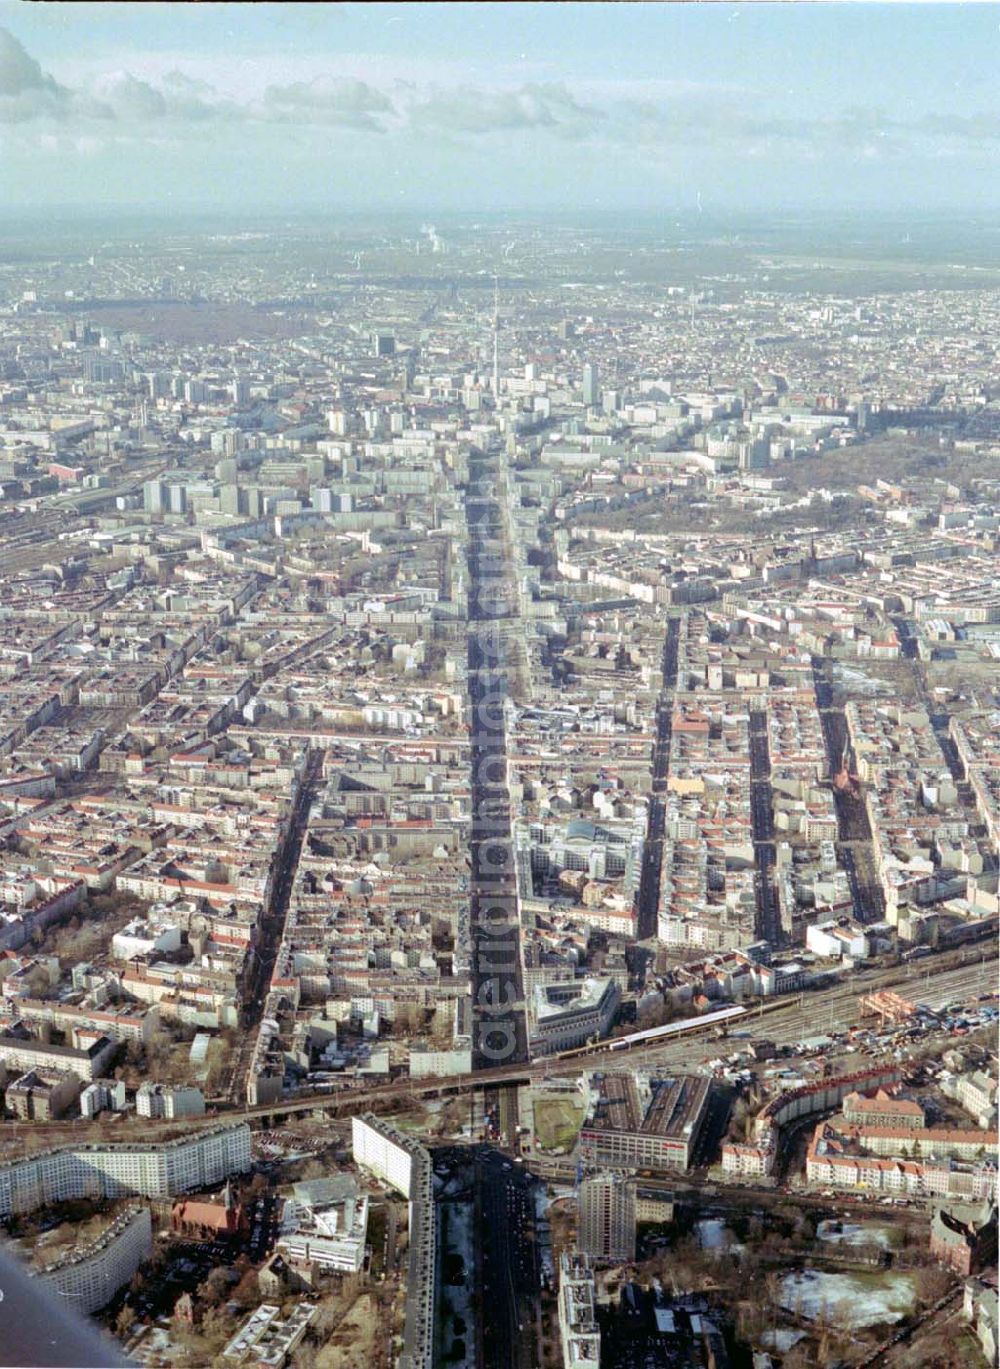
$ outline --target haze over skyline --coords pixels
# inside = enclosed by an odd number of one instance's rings
[[[1000,54],[1000,9],[995,5],[344,5],[28,5],[0,2],[0,170],[8,210],[63,204],[226,209],[389,209],[435,211],[723,208],[991,209],[1000,204],[1000,104],[995,93]]]

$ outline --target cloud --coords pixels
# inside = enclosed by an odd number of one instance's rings
[[[136,78],[126,71],[105,79],[100,86],[101,93],[117,117],[129,120],[144,120],[162,118],[166,112],[166,101],[164,95],[149,84]]]
[[[929,115],[917,120],[895,120],[883,108],[860,106],[820,115],[804,115],[799,118],[773,115],[761,99],[742,99],[731,93],[693,93],[689,98],[622,100],[610,110],[605,136],[614,141],[644,143],[679,141],[734,150],[741,148],[761,156],[770,148],[775,154],[817,156],[839,153],[889,157],[931,149],[945,140],[971,147],[1000,139],[1000,114],[980,114],[970,117]]]
[[[211,96],[214,88],[207,82],[190,76],[178,70],[170,70],[163,75],[162,80],[164,85],[182,94],[193,96]]]
[[[262,97],[241,102],[224,98],[207,82],[193,79],[178,70],[168,72],[155,84],[122,70],[101,75],[91,91],[73,90],[56,82],[6,29],[0,27],[0,122],[13,123],[102,120],[146,128],[156,125],[232,121],[330,126],[340,125],[362,131],[383,132],[383,118],[395,112],[391,100],[379,90],[353,77],[327,78],[267,87]]]
[[[394,114],[394,107],[388,97],[365,82],[354,78],[318,78],[308,82],[296,82],[281,86],[272,85],[266,89],[259,107],[253,111],[254,116],[270,121],[304,124],[330,124],[377,132],[385,132],[384,116]]]
[[[409,124],[416,129],[478,135],[509,131],[544,130],[566,137],[582,137],[597,128],[605,117],[600,110],[580,103],[562,83],[526,84],[516,89],[487,91],[466,87],[434,92],[428,96],[417,98],[408,109]]]
[[[25,122],[39,118],[65,118],[73,102],[73,94],[43,72],[38,62],[31,58],[20,42],[5,29],[0,28],[0,122],[9,124]]]
[[[237,104],[220,98],[207,83],[191,80],[179,72],[170,72],[163,77],[162,86],[156,86],[124,70],[104,76],[97,84],[98,97],[110,110],[111,116],[124,123],[152,123],[165,121],[194,122],[240,118],[243,112]]]
[[[930,136],[946,139],[982,143],[996,142],[1000,137],[1000,113],[984,114],[970,116],[928,114],[915,126]]]
[[[1000,116],[997,112],[931,113],[915,119],[898,119],[877,108],[850,108],[790,116],[777,108],[772,92],[662,78],[621,82],[606,80],[573,89],[559,81],[486,86],[395,81],[390,96],[373,75],[371,82],[350,74],[281,81],[263,87],[251,79],[229,86],[229,94],[180,70],[167,70],[148,79],[127,70],[104,73],[84,87],[57,83],[7,30],[0,27],[0,124],[31,126],[50,131],[55,124],[70,125],[75,136],[113,132],[147,144],[158,137],[188,137],[192,126],[229,125],[261,130],[272,125],[303,132],[340,128],[364,134],[395,133],[420,138],[519,136],[583,143],[655,157],[695,150],[760,158],[773,156],[815,161],[833,155],[888,159],[924,154],[959,157],[991,149],[1000,139]]]

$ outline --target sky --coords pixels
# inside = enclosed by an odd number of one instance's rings
[[[669,212],[694,206],[765,213],[821,210],[990,212],[1000,204],[1000,4],[557,4],[92,4],[0,1],[0,211],[64,206],[219,211],[313,210],[446,212],[547,211]]]

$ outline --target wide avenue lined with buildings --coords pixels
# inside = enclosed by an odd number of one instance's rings
[[[374,1365],[569,1366],[871,1361],[898,1333],[918,1357],[949,1327],[973,1364],[995,1328],[998,757],[1000,622],[996,287],[888,289],[862,272],[830,282],[771,247],[543,223],[517,235],[456,219],[449,229],[261,228],[248,237],[184,230],[67,256],[44,244],[5,264],[0,291],[0,1218],[37,1278],[117,1334],[137,1362],[349,1368],[348,1346]]]

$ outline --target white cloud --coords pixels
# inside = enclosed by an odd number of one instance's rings
[[[570,137],[585,136],[599,125],[605,117],[601,111],[578,101],[563,83],[531,83],[509,90],[488,90],[466,87],[436,91],[426,96],[418,96],[408,108],[409,124],[418,129],[432,129],[447,133],[487,134],[496,132],[539,129]]]
[[[987,150],[1000,140],[1000,115],[996,112],[944,113],[899,120],[878,109],[858,108],[788,117],[770,91],[671,79],[595,80],[572,87],[558,80],[507,83],[477,79],[477,68],[445,63],[404,65],[401,60],[341,55],[336,76],[318,53],[260,59],[235,54],[225,63],[178,53],[152,54],[111,71],[96,69],[91,58],[79,58],[75,83],[61,83],[43,69],[16,38],[0,26],[0,123],[19,126],[22,141],[29,126],[50,131],[55,124],[69,125],[80,139],[116,128],[147,144],[171,130],[180,135],[192,125],[280,126],[313,138],[317,130],[343,129],[364,134],[408,134],[425,139],[521,137],[559,141],[591,142],[658,158],[690,147],[762,158],[770,154],[812,160],[834,153],[885,160],[918,154],[958,156]]]
[[[119,71],[102,76],[94,85],[98,100],[109,108],[113,117],[124,123],[152,124],[163,121],[200,122],[241,118],[244,114],[239,105],[222,98],[206,83],[192,80],[179,72],[166,73],[160,85],[155,85],[127,71]]]
[[[26,51],[17,39],[5,29],[0,28],[0,122],[9,124],[27,122],[39,118],[63,118],[74,100],[71,91],[55,82]]]
[[[251,117],[259,117],[265,120],[301,124],[336,124],[380,133],[385,130],[384,116],[394,113],[392,102],[382,93],[365,82],[350,77],[338,78],[325,77],[306,82],[300,81],[281,86],[272,84],[265,91],[259,107],[253,107]]]

